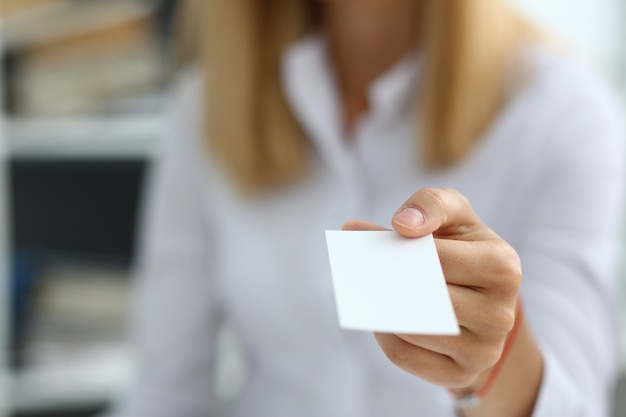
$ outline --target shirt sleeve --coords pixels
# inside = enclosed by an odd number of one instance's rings
[[[206,417],[210,411],[213,386],[213,348],[220,321],[220,317],[211,284],[211,247],[208,204],[203,204],[203,152],[198,133],[193,124],[198,106],[194,98],[194,83],[185,81],[174,97],[167,136],[159,156],[153,165],[149,176],[143,214],[143,230],[139,243],[139,257],[136,276],[134,335],[138,366],[137,379],[129,393],[113,415],[117,417]]]
[[[615,294],[617,287],[617,262],[621,247],[621,224],[624,181],[623,158],[624,153],[622,123],[619,107],[610,100],[608,94],[594,85],[584,85],[587,81],[578,77],[563,78],[556,107],[548,99],[542,110],[543,126],[553,126],[537,132],[539,146],[527,168],[537,170],[525,207],[528,211],[522,240],[518,249],[522,262],[524,278],[522,289],[529,321],[542,349],[544,362],[543,380],[533,417],[607,417],[611,409],[613,388],[617,370],[618,316]]]

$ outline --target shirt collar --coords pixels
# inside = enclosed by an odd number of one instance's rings
[[[312,118],[318,122],[322,118],[333,124],[341,124],[341,107],[336,85],[336,79],[333,67],[329,57],[326,39],[322,33],[314,32],[291,45],[286,51],[283,57],[283,78],[287,95],[292,98],[292,105],[301,111],[300,117]],[[413,50],[392,68],[373,82],[368,92],[370,109],[366,117],[386,117],[396,114],[402,109],[412,104],[416,94],[416,85],[421,62],[418,52]],[[325,107],[299,102],[302,100],[315,102],[321,98]],[[308,112],[323,113],[315,115]],[[333,111],[333,115],[328,114],[329,110]]]
[[[324,36],[319,31],[307,36],[288,47],[283,56],[282,67],[282,79],[285,95],[295,115],[312,143],[328,166],[343,176],[349,176],[350,168],[347,162],[353,158],[350,144],[355,142],[347,140],[343,126],[341,102],[336,86],[336,79]],[[417,52],[408,55],[395,66],[376,80],[372,85],[368,93],[370,100],[370,110],[359,122],[360,127],[372,123],[393,123],[405,109],[410,109],[414,101],[419,65],[419,58]],[[360,138],[355,137],[356,143]]]
[[[373,82],[369,90],[369,96],[371,108],[370,111],[372,115],[382,114],[387,115],[394,114],[413,103],[414,98],[416,97],[417,79],[420,67],[420,61],[417,51],[412,51],[393,67]]]

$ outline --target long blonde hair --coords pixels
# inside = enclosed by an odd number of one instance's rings
[[[206,72],[206,104],[208,144],[238,185],[245,190],[263,190],[294,179],[306,171],[310,147],[284,97],[280,81],[280,58],[285,47],[318,25],[315,0],[187,0],[187,13],[196,23],[198,30],[194,34],[195,52],[199,52]],[[421,146],[424,162],[433,168],[449,166],[463,159],[494,118],[505,100],[505,86],[512,56],[520,40],[528,35],[528,26],[501,0],[426,0],[425,5],[423,31],[420,41],[425,58],[425,71],[418,90]]]

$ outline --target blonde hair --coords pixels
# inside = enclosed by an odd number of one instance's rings
[[[317,23],[315,0],[185,0],[190,6],[187,10],[201,30],[194,35],[201,40],[197,44],[206,73],[206,104],[208,144],[238,185],[245,190],[263,190],[292,180],[305,172],[310,151],[308,142],[285,100],[280,81],[280,58],[285,47],[314,28]],[[507,6],[504,0],[426,0],[425,4],[423,33],[420,39],[425,59],[425,69],[418,92],[423,162],[434,168],[451,166],[465,157],[494,118],[504,101],[507,76],[517,43],[528,34],[527,26]]]

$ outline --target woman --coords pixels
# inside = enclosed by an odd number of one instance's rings
[[[140,266],[137,333],[141,364],[139,380],[119,416],[208,416],[214,404],[211,394],[215,335],[223,322],[228,322],[241,338],[249,368],[249,379],[225,415],[253,417],[275,416],[520,416],[608,416],[615,364],[616,330],[612,297],[622,185],[622,140],[617,108],[601,85],[585,69],[543,44],[539,36],[501,1],[417,0],[216,0],[196,3],[192,14],[202,23],[195,50],[201,51],[201,69],[184,77],[175,106],[171,135],[153,174]],[[457,338],[341,331],[337,325],[323,233],[355,217],[343,227],[352,230],[378,230],[387,225],[409,238],[433,232],[462,332]]]

